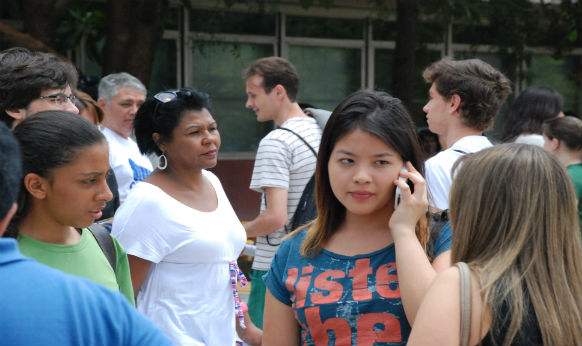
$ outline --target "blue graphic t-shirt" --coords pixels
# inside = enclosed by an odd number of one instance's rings
[[[133,179],[130,185],[130,190],[137,183],[144,180],[153,171],[145,167],[143,167],[139,165],[130,158],[131,159],[128,159],[129,164],[133,172]]]
[[[265,276],[266,285],[273,296],[283,303],[292,307],[301,326],[302,345],[405,345],[411,329],[406,318],[400,295],[395,259],[394,243],[381,250],[369,254],[353,256],[343,256],[323,249],[315,258],[307,258],[299,255],[301,244],[305,236],[306,229],[294,236],[282,242],[272,262],[270,271]]]

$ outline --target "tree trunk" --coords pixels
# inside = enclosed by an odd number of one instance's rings
[[[67,13],[67,10],[70,6],[72,0],[21,0],[24,32],[52,47],[57,47],[56,36],[56,31],[61,21]]]
[[[58,52],[43,42],[27,34],[24,34],[0,22],[0,51],[13,47],[23,47],[27,48],[32,51],[41,51],[51,53],[55,55],[64,60],[69,60]]]
[[[405,106],[412,107],[412,101],[415,59],[416,49],[418,37],[417,36],[418,18],[421,0],[397,0],[397,28],[395,50],[395,56],[393,70],[393,79],[392,83],[393,96],[400,98]]]
[[[167,5],[165,0],[109,0],[107,10],[108,26],[106,36],[106,42],[103,53],[103,75],[118,72],[127,72],[137,77],[147,86],[149,83],[157,44],[162,37],[163,29],[161,25],[161,20]]]

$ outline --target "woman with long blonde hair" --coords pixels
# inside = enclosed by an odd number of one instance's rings
[[[466,262],[471,272],[471,304],[469,345],[578,345],[582,344],[582,257],[575,196],[569,177],[558,161],[539,147],[522,144],[503,144],[465,157],[455,166],[459,168],[452,187],[450,213],[453,235],[451,254],[453,262]],[[409,345],[460,345],[460,275],[457,267],[452,267],[437,276],[421,305],[409,341]]]

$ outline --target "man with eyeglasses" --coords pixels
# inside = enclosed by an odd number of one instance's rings
[[[74,103],[75,99],[71,89],[76,85],[78,77],[76,69],[70,62],[64,61],[52,54],[41,52],[32,52],[26,48],[16,47],[0,52],[0,119],[12,129],[24,119],[37,112],[48,110],[63,110],[75,113],[80,113]]]
[[[101,129],[109,144],[110,156],[110,165],[117,179],[120,202],[124,202],[131,188],[138,182],[144,179],[152,172],[153,168],[151,163],[147,156],[141,154],[136,143],[131,137],[133,130],[133,124],[137,111],[145,100],[147,90],[141,81],[128,73],[122,72],[107,75],[100,80],[98,87],[98,104],[104,109],[104,116]]]

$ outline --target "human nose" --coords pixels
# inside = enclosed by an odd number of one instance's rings
[[[246,102],[245,107],[251,109],[253,108],[253,103],[249,97]]]
[[[218,130],[213,131],[207,131],[205,135],[202,140],[202,144],[204,145],[213,144],[217,146],[221,145],[220,144],[220,134]]]
[[[68,99],[67,98],[67,102],[65,104],[65,109],[66,111],[78,114],[80,113],[79,110],[73,102]]]
[[[366,168],[364,167],[356,167],[356,169],[353,177],[353,181],[358,184],[364,184],[370,182],[370,176]]]
[[[97,200],[101,200],[107,202],[113,199],[113,194],[107,183],[106,179],[104,179],[100,187],[100,191],[97,195]]]
[[[130,110],[131,114],[131,115],[135,115],[137,112],[139,108],[139,105],[135,104],[133,105],[132,105]]]
[[[429,112],[429,108],[428,107],[429,103],[427,102],[423,107],[423,109],[422,107],[423,112],[427,113]]]

